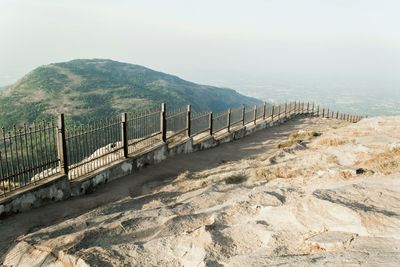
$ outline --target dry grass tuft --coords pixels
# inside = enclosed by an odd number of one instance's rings
[[[320,139],[316,144],[319,146],[339,146],[347,144],[351,142],[350,139],[346,138],[322,138],[324,139]]]
[[[278,144],[278,148],[283,148],[290,147],[297,143],[301,143],[303,141],[307,141],[313,139],[311,138],[317,137],[321,135],[321,133],[308,130],[310,131],[299,131],[291,133],[288,139],[288,140],[283,141]]]
[[[352,136],[355,137],[359,137],[368,136],[370,133],[367,131],[361,131],[357,130],[353,132],[352,131]]]
[[[326,160],[327,163],[335,165],[339,165],[339,162],[337,156],[333,155],[328,155],[328,156]]]
[[[386,149],[385,151],[376,154],[366,162],[366,166],[370,167],[372,170],[380,172],[386,175],[399,171],[400,171],[400,148],[395,148],[393,149]]]
[[[257,179],[261,179],[269,181],[278,178],[282,178],[287,179],[296,177],[301,176],[309,176],[313,175],[313,171],[311,167],[304,169],[295,168],[291,169],[286,166],[271,166],[273,167],[264,168],[260,168],[256,170],[255,170],[254,174]]]
[[[226,185],[227,184],[239,184],[245,182],[247,179],[248,178],[244,175],[233,175],[224,179]]]
[[[342,178],[346,179],[350,179],[350,178],[354,177],[354,176],[353,172],[352,172],[348,170],[343,170],[345,171],[341,171],[340,174],[342,177]]]
[[[176,181],[181,181],[188,180],[199,179],[200,177],[194,173],[191,172],[186,170],[186,171],[183,172],[178,175]]]

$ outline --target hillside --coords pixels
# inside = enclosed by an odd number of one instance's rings
[[[36,68],[0,94],[0,125],[7,128],[14,124],[28,122],[63,113],[78,121],[85,121],[144,107],[153,107],[164,101],[171,107],[179,107],[190,103],[195,111],[220,111],[243,104],[252,105],[261,102],[256,99],[244,96],[231,89],[195,84],[171,75],[149,69],[142,66],[118,62],[105,59],[79,59],[67,62],[50,64]]]
[[[155,168],[148,168],[109,184],[87,196],[59,203],[0,222],[3,244],[15,239],[5,257],[5,266],[23,266],[27,265],[48,266],[262,266],[397,266],[400,259],[400,133],[399,129],[400,117],[382,117],[363,120],[356,124],[318,118],[300,118],[279,126],[265,129],[237,141],[208,150],[167,159]]]

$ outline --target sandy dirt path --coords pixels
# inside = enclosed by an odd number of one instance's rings
[[[13,245],[17,237],[50,225],[55,224],[80,215],[103,205],[108,204],[129,197],[136,197],[142,194],[143,184],[152,181],[159,181],[172,180],[178,175],[186,171],[195,172],[207,170],[225,163],[225,162],[236,161],[251,157],[256,157],[267,152],[273,153],[277,148],[277,144],[287,139],[292,132],[307,128],[310,129],[326,129],[340,127],[349,123],[334,120],[302,118],[296,118],[281,125],[263,130],[231,143],[227,143],[215,148],[186,155],[178,155],[167,159],[159,164],[151,166],[137,171],[133,174],[111,182],[104,186],[99,187],[91,194],[56,203],[52,203],[40,208],[29,211],[21,214],[17,214],[0,220],[0,255],[4,256],[8,248]]]

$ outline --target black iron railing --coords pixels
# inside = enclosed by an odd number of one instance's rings
[[[119,116],[86,124],[72,125],[65,126],[63,113],[59,116],[58,122],[52,121],[35,123],[30,126],[15,127],[9,131],[2,129],[0,133],[0,197],[5,197],[9,193],[25,186],[38,183],[42,180],[57,175],[67,175],[70,180],[81,178],[104,166],[133,154],[138,153],[145,149],[149,149],[160,143],[171,142],[180,136],[185,137],[190,137],[202,134],[212,135],[231,131],[233,127],[238,127],[257,124],[258,120],[272,121],[300,114],[310,114],[325,118],[330,118],[357,122],[363,117],[336,112],[323,107],[317,106],[313,103],[297,102],[289,102],[280,104],[262,104],[252,107],[233,108],[216,114],[210,112],[192,113],[190,106],[169,111],[163,103],[159,109],[128,113],[124,113]]]

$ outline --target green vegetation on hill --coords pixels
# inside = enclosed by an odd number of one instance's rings
[[[231,89],[196,84],[181,79],[177,77],[149,69],[142,66],[124,63],[103,59],[91,59],[89,60],[73,60],[68,62],[52,64],[38,67],[0,94],[0,126],[8,128],[12,125],[50,117],[64,112],[70,119],[82,122],[103,118],[126,111],[157,106],[162,102],[166,102],[169,107],[179,107],[190,103],[195,111],[211,110],[217,112],[243,104],[252,105],[259,103],[259,100],[244,96]]]

